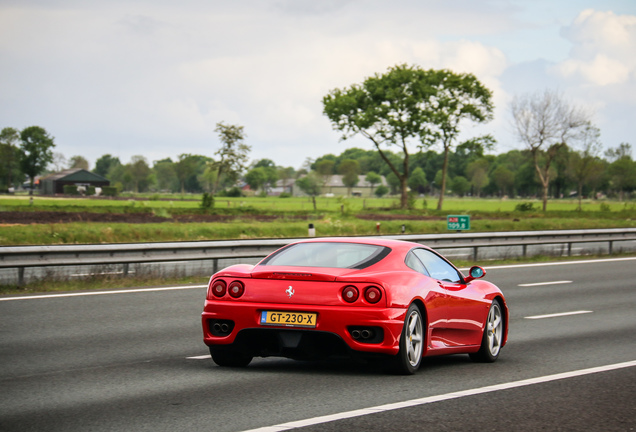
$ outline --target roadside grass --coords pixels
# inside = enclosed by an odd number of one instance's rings
[[[114,223],[89,223],[81,222],[46,224],[12,225],[0,226],[0,245],[6,246],[25,245],[81,244],[192,241],[265,238],[300,238],[308,236],[308,224],[313,223],[318,237],[334,236],[400,235],[404,226],[404,234],[448,233],[446,219],[430,220],[381,220],[378,232],[376,219],[365,220],[352,217],[326,217],[303,220],[284,218],[269,222],[263,222],[242,218],[235,219],[230,222],[183,223],[173,222],[138,224]],[[471,220],[471,232],[521,231],[636,227],[636,219],[610,219],[555,217],[521,217],[519,218],[485,219]]]
[[[0,285],[0,295],[8,296],[25,295],[43,293],[56,293],[140,288],[198,285],[206,285],[211,275],[202,276],[180,277],[162,277],[154,275],[136,276],[106,275],[98,275],[67,280],[42,279],[22,286],[10,285]],[[458,268],[468,268],[474,265],[480,265],[487,268],[491,266],[536,263],[558,262],[608,258],[627,257],[636,256],[633,252],[623,254],[574,256],[570,257],[538,256],[500,260],[492,260],[475,262],[464,260],[452,260]],[[499,287],[505,292],[506,287]]]

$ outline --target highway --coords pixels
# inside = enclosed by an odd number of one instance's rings
[[[302,426],[301,431],[362,430],[366,431],[579,430],[628,431],[636,429],[636,258],[612,258],[566,263],[487,267],[487,278],[504,290],[511,313],[509,341],[496,364],[473,364],[465,354],[425,359],[422,368],[413,376],[386,375],[380,368],[351,361],[301,362],[278,358],[256,359],[245,369],[227,369],[214,366],[202,341],[200,319],[205,291],[204,286],[154,290],[125,290],[64,296],[56,295],[0,297],[0,431],[245,431],[249,430],[276,431]]]

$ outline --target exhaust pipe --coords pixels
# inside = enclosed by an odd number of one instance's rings
[[[228,332],[229,328],[228,324],[224,323],[220,325],[221,332],[226,333]]]
[[[361,331],[360,334],[363,339],[367,339],[371,337],[372,335],[372,334],[369,330],[365,329]]]
[[[352,338],[357,340],[358,339],[361,337],[361,332],[358,330],[353,330],[351,333]]]
[[[218,333],[220,333],[222,332],[222,328],[221,324],[217,323],[216,322],[213,326],[213,330]]]

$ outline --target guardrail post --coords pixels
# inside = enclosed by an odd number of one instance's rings
[[[527,254],[527,246],[528,245],[524,244],[522,246],[522,256],[525,258]]]
[[[213,272],[211,273],[216,274],[218,271],[218,260],[219,259],[215,258],[213,260]]]
[[[125,278],[128,274],[129,270],[129,263],[124,263],[123,266],[123,275]]]
[[[613,251],[613,242],[611,239],[609,242],[609,255],[612,255]]]
[[[18,286],[22,286],[24,283],[24,267],[18,267]]]
[[[477,262],[478,252],[478,246],[474,246],[473,249],[473,261]]]
[[[567,243],[568,247],[568,256],[571,256],[572,250],[572,243],[570,242]]]

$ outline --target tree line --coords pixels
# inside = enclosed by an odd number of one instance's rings
[[[161,191],[240,195],[239,181],[264,194],[280,180],[284,187],[293,183],[315,199],[332,175],[340,173],[344,185],[351,191],[362,175],[379,196],[391,193],[399,196],[402,209],[408,206],[413,194],[433,194],[438,197],[438,209],[442,208],[444,196],[448,191],[456,195],[542,197],[545,211],[548,197],[586,196],[615,195],[621,199],[636,188],[636,168],[630,144],[624,143],[601,154],[600,130],[592,124],[589,113],[569,103],[558,92],[551,91],[515,97],[510,107],[512,125],[523,148],[492,156],[496,141],[490,134],[459,141],[460,132],[466,123],[487,123],[493,116],[492,93],[473,74],[460,74],[447,70],[422,69],[416,66],[398,65],[348,87],[331,90],[323,99],[323,112],[344,140],[359,135],[369,140],[375,150],[348,148],[339,155],[328,154],[307,162],[300,168],[278,166],[268,158],[248,163],[250,149],[243,126],[217,123],[215,130],[221,144],[212,157],[186,153],[150,163],[144,156],[135,156],[125,165],[116,156],[105,154],[97,160],[93,171],[105,177],[122,189],[136,192]],[[43,128],[35,126],[21,131],[5,127],[0,136],[0,186],[6,188],[26,174],[31,180],[47,168],[80,167],[88,169],[88,162],[81,156],[74,156],[68,162],[61,154],[52,152],[54,141]],[[387,186],[381,183],[382,175],[386,178]]]

